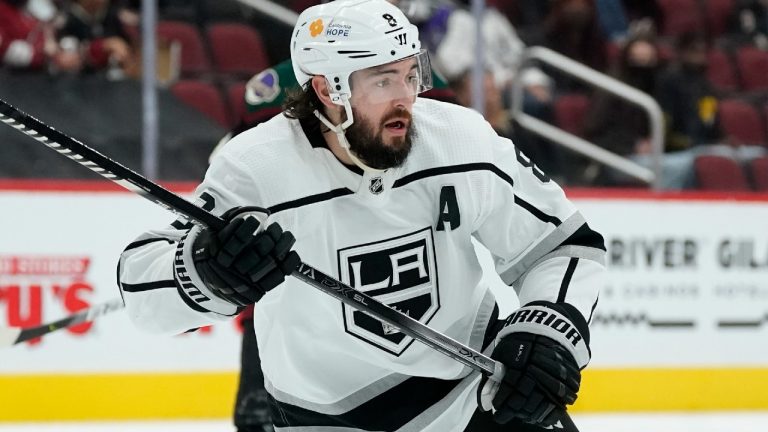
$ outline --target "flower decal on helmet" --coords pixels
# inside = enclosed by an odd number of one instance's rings
[[[316,37],[322,33],[324,29],[324,25],[322,19],[317,19],[311,23],[309,28],[310,32],[310,33],[313,38]]]

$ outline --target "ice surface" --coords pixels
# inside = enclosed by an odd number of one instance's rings
[[[573,418],[581,432],[764,432],[768,423],[768,412],[708,412],[706,413],[644,413],[622,414],[574,414]],[[33,423],[0,423],[0,432],[214,432],[235,432],[229,419],[216,420],[147,422]]]

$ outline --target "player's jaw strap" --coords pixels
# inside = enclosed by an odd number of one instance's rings
[[[354,164],[366,172],[377,173],[383,172],[386,170],[370,167],[357,157],[351,149],[345,134],[346,129],[350,127],[354,122],[354,118],[348,95],[342,94],[340,97],[345,109],[347,120],[338,125],[333,125],[327,117],[318,110],[314,110],[314,115],[327,127],[336,134],[339,144],[346,152],[352,160]]]

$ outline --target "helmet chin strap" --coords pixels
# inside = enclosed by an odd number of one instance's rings
[[[338,125],[334,125],[329,121],[325,115],[316,110],[314,111],[314,115],[327,127],[336,134],[340,146],[345,149],[346,152],[355,165],[362,169],[363,171],[371,173],[380,173],[387,170],[374,168],[367,165],[352,152],[344,131],[354,123],[354,119],[348,95],[342,94],[339,97],[342,102],[346,112],[347,120]]]

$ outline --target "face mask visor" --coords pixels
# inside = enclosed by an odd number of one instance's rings
[[[370,104],[381,104],[404,99],[414,101],[417,95],[432,88],[432,74],[429,56],[426,50],[422,50],[417,54],[399,61],[369,68],[354,72],[350,76],[350,88],[352,96],[351,101],[364,101]]]

